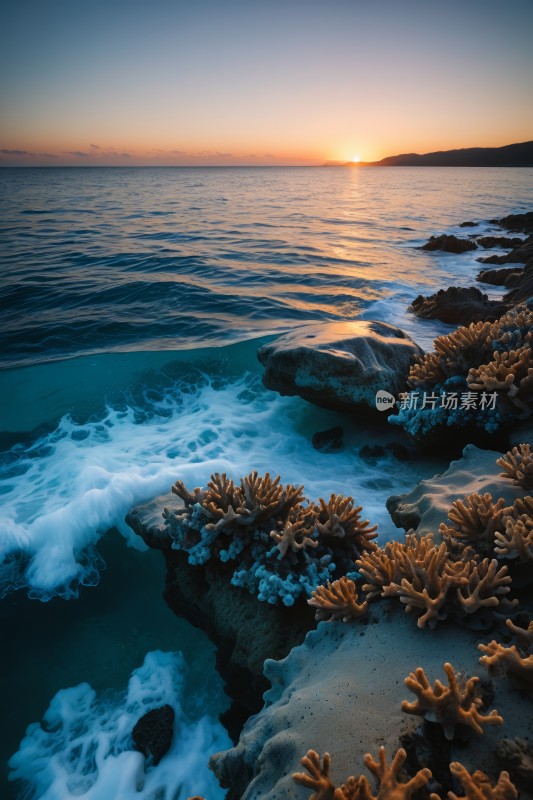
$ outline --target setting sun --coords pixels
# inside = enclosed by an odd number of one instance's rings
[[[359,163],[360,161],[361,160],[359,155],[356,155],[352,157],[352,163]]]

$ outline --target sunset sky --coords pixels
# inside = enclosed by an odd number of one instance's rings
[[[529,0],[260,0],[92,0],[13,0],[4,4],[0,40],[0,161],[1,165],[316,164],[359,157],[369,162],[391,154],[475,146],[496,146],[533,139],[533,3]]]

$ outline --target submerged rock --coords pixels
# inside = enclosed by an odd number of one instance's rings
[[[476,287],[461,288],[453,286],[427,297],[420,295],[414,300],[409,309],[418,317],[425,319],[437,319],[443,322],[464,325],[468,325],[473,322],[495,320],[505,312],[505,307],[501,302],[491,300]]]
[[[477,249],[476,243],[470,239],[462,239],[453,235],[443,234],[439,236],[431,236],[427,243],[421,247],[422,250],[431,251],[443,251],[458,254]]]
[[[301,327],[261,347],[258,352],[258,358],[265,368],[263,382],[267,388],[275,390],[284,395],[298,395],[318,406],[351,412],[364,409],[375,409],[376,392],[380,390],[396,395],[403,389],[413,358],[423,352],[413,340],[399,328],[382,322],[357,320],[352,322],[315,323]]]
[[[340,425],[324,431],[315,432],[312,437],[312,444],[315,449],[322,452],[335,452],[341,450],[343,447],[343,429]]]
[[[170,748],[174,730],[175,713],[172,707],[167,704],[161,707],[151,710],[142,716],[135,725],[132,732],[132,738],[136,749],[140,751],[155,767]]]

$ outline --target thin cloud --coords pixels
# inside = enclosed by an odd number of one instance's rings
[[[216,155],[224,158],[233,156],[232,155],[232,153],[231,153],[216,151]]]
[[[40,157],[51,159],[57,159],[58,157],[57,155],[48,153],[38,153],[37,155]]]
[[[26,150],[14,149],[1,149],[0,152],[5,155],[16,156],[30,156],[34,154]]]
[[[170,150],[169,152],[174,155],[185,155],[187,154],[186,151],[176,149],[174,150]]]
[[[74,156],[78,158],[85,158],[89,157],[89,154],[85,152],[81,151],[65,151],[64,150],[65,154]]]
[[[100,150],[101,149],[98,145],[92,144],[90,144],[90,147],[96,150]]]

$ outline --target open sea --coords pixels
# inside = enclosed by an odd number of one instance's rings
[[[495,230],[488,220],[533,208],[533,169],[345,168],[7,168],[0,170],[0,630],[0,798],[65,798],[169,800],[202,793],[212,800],[224,796],[206,767],[207,754],[231,745],[217,717],[228,704],[214,666],[214,650],[204,634],[170,613],[163,600],[164,566],[158,553],[147,551],[123,522],[132,505],[168,490],[178,477],[191,486],[204,485],[213,471],[225,471],[237,478],[253,469],[280,473],[284,482],[304,483],[310,498],[336,491],[353,495],[379,529],[381,541],[396,535],[384,501],[447,466],[438,453],[399,464],[391,454],[368,461],[360,453],[361,446],[400,440],[400,431],[344,418],[345,448],[337,454],[318,453],[311,445],[312,434],[339,423],[339,415],[263,389],[255,353],[260,344],[279,333],[315,320],[380,319],[400,326],[425,348],[450,326],[417,319],[406,310],[416,295],[452,285],[474,285],[480,251],[458,255],[419,250],[430,235],[445,232],[465,236]],[[180,722],[171,751],[159,767],[143,773],[141,755],[130,751],[128,734],[141,709],[166,702],[173,704]],[[475,228],[458,228],[466,219],[481,223]],[[489,296],[499,297],[498,287],[485,287]]]

